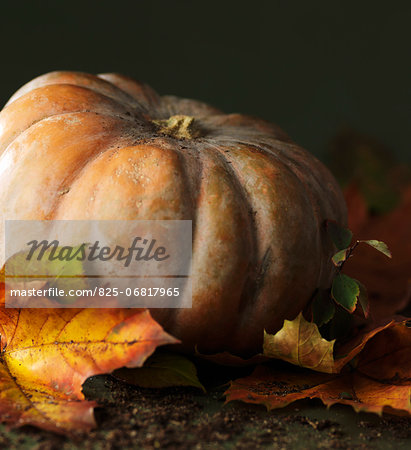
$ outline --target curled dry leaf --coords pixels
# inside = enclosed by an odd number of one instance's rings
[[[82,391],[82,384],[89,376],[110,372],[123,366],[130,367],[140,367],[159,345],[175,343],[177,341],[166,333],[151,317],[147,310],[39,309],[8,309],[0,308],[1,351],[0,372],[0,406],[1,420],[15,426],[30,424],[46,429],[63,433],[86,430],[94,426],[93,409],[94,403],[85,401]]]
[[[283,326],[276,334],[272,335],[265,333],[263,351],[264,355],[269,357],[283,360],[295,365],[312,369],[320,372],[331,373],[334,371],[334,358],[333,353],[335,340],[331,341],[325,340],[321,335],[316,324],[306,321],[301,312],[293,321],[285,320]]]
[[[283,360],[297,366],[325,373],[339,373],[346,364],[347,364],[361,352],[368,342],[381,332],[387,329],[403,323],[406,319],[399,317],[392,319],[388,319],[377,325],[373,325],[359,333],[346,343],[339,347],[336,352],[334,348],[335,340],[329,341],[322,337],[316,324],[311,322],[306,321],[301,312],[293,321],[284,321],[284,326],[276,334],[272,335],[265,333],[264,338],[264,356],[271,358]]]
[[[284,407],[297,400],[308,398],[320,398],[325,405],[330,406],[338,403],[352,406],[357,411],[365,411],[380,414],[387,412],[398,414],[411,414],[411,359],[409,355],[411,351],[411,328],[407,328],[405,323],[396,323],[382,330],[372,339],[367,343],[363,351],[359,356],[357,366],[355,370],[333,375],[314,372],[306,370],[280,371],[264,366],[257,367],[252,375],[233,381],[226,393],[227,401],[240,400],[248,403],[263,404],[269,409]]]
[[[371,323],[364,329],[344,344],[340,346],[335,352],[335,373],[339,372],[362,351],[369,341],[383,331],[396,326],[399,324],[404,324],[406,320],[404,317],[398,316],[393,318],[387,319],[382,321],[378,324]]]

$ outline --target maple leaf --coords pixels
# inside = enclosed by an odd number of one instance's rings
[[[0,363],[0,408],[1,420],[15,426],[30,424],[49,430],[65,433],[89,429],[94,426],[93,409],[96,403],[86,401],[82,392],[82,384],[90,376],[109,372],[121,367],[138,367],[143,365],[145,361],[159,345],[177,343],[176,339],[167,334],[151,317],[147,310],[135,310],[113,309],[109,310],[79,309],[0,309],[1,356]]]
[[[283,360],[296,365],[316,370],[322,372],[330,373],[334,371],[334,361],[333,352],[335,340],[328,341],[322,337],[316,324],[306,321],[301,312],[293,321],[285,320],[283,326],[276,334],[272,335],[265,332],[264,337],[263,354],[269,357]]]
[[[280,359],[297,366],[326,373],[339,373],[343,367],[360,353],[368,342],[381,332],[407,320],[400,316],[383,320],[379,323],[371,323],[360,332],[355,335],[343,345],[339,345],[338,350],[334,348],[335,340],[329,341],[322,337],[316,323],[306,321],[301,312],[293,321],[285,320],[282,328],[274,335],[264,333],[263,355],[258,355],[246,361],[252,361],[256,364],[264,361],[256,358],[262,357]]]
[[[362,351],[369,340],[384,330],[404,321],[401,317],[384,321],[378,325],[375,324],[365,329],[343,345],[341,345],[336,353],[334,348],[335,340],[329,341],[322,337],[316,324],[305,320],[301,312],[295,319],[291,321],[285,320],[282,328],[275,335],[264,334],[263,356],[283,360],[294,365],[326,373],[339,373],[343,367]],[[262,362],[255,359],[255,363]]]
[[[411,414],[411,359],[409,355],[411,351],[411,329],[403,323],[391,323],[383,328],[367,342],[363,351],[359,356],[356,370],[335,374],[327,374],[298,369],[294,370],[280,371],[266,366],[258,366],[250,376],[233,381],[230,387],[226,392],[227,401],[240,400],[248,403],[263,404],[269,409],[284,407],[295,401],[306,398],[319,398],[326,406],[331,406],[337,403],[350,405],[357,411],[364,411],[376,413],[381,415],[384,411],[399,414]]]

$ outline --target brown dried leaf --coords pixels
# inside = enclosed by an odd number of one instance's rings
[[[356,370],[335,375],[318,373],[306,370],[282,371],[262,366],[257,367],[251,376],[233,381],[226,393],[227,401],[240,400],[248,403],[263,404],[269,409],[284,407],[297,400],[308,398],[320,398],[325,405],[342,404],[350,405],[357,411],[365,411],[380,414],[384,411],[397,414],[411,414],[411,361],[409,357],[411,349],[411,330],[403,323],[398,323],[380,331],[374,338],[369,341],[360,355]]]

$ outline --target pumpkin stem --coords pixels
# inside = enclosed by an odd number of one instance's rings
[[[156,120],[152,120],[153,123],[159,127],[158,132],[179,139],[192,139],[199,136],[199,130],[195,127],[194,118],[190,116],[184,115],[174,115],[166,119]]]

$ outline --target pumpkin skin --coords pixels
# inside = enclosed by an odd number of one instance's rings
[[[346,225],[346,208],[340,189],[330,173],[317,159],[295,144],[276,126],[255,118],[237,114],[224,114],[212,107],[197,101],[159,95],[146,85],[117,74],[92,75],[74,72],[53,72],[34,79],[15,93],[0,114],[0,195],[2,233],[5,219],[45,220],[58,219],[191,219],[193,223],[193,260],[192,265],[193,305],[191,309],[151,309],[152,316],[171,334],[181,339],[184,349],[210,353],[224,351],[245,356],[261,351],[264,329],[273,333],[282,327],[284,319],[292,319],[305,307],[318,287],[328,287],[333,273],[330,259],[334,249],[324,232],[324,220],[329,219]],[[175,115],[195,118],[187,126],[163,127],[167,119]]]

